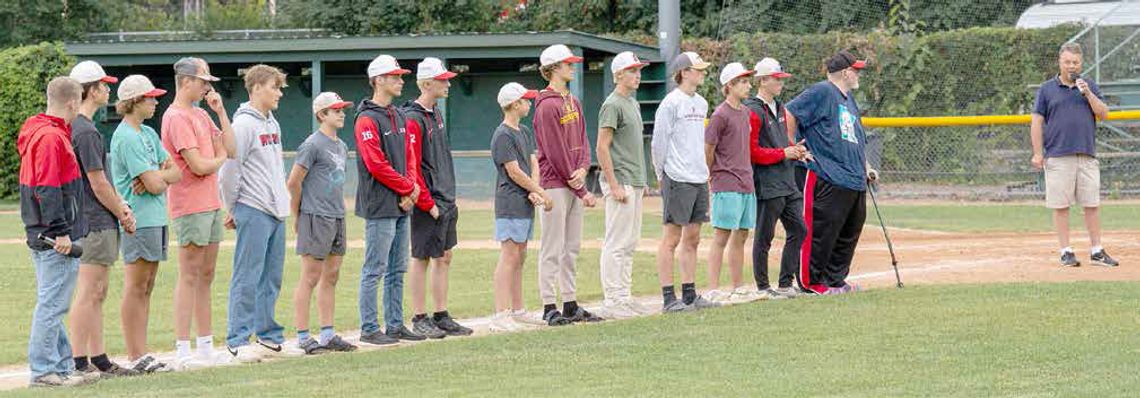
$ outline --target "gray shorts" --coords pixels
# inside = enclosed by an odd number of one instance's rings
[[[134,234],[121,233],[122,251],[124,263],[134,263],[140,260],[151,262],[158,262],[167,260],[168,243],[167,226],[153,227],[138,228]]]
[[[80,264],[86,264],[108,266],[113,265],[118,258],[120,248],[119,233],[119,229],[104,229],[106,230],[94,231],[89,232],[87,236],[83,238],[83,253],[80,259]]]
[[[344,218],[328,217],[304,213],[300,213],[297,219],[297,233],[296,254],[301,255],[308,255],[318,260],[325,260],[329,255],[342,256],[346,254],[346,226]]]
[[[673,181],[666,175],[662,182],[661,192],[663,204],[664,224],[682,225],[709,222],[709,191],[707,183],[689,183]]]

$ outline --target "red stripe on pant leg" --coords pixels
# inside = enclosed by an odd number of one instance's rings
[[[812,285],[810,277],[810,264],[812,244],[813,224],[813,213],[812,209],[814,201],[814,187],[816,180],[816,174],[809,170],[806,175],[803,194],[804,198],[803,203],[803,217],[805,225],[805,237],[801,246],[800,255],[801,262],[800,267],[799,283],[802,288],[818,293],[822,293],[826,291],[826,287],[821,285]]]

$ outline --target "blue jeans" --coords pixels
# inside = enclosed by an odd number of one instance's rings
[[[28,349],[28,357],[31,380],[52,373],[67,375],[74,371],[71,346],[69,342],[63,320],[69,309],[78,274],[79,259],[65,256],[52,250],[32,251],[32,258],[35,268],[37,296],[33,314]]]
[[[384,280],[384,320],[387,328],[397,328],[403,325],[402,305],[404,272],[406,272],[409,253],[409,216],[371,219],[366,219],[366,248],[359,293],[359,305],[362,335],[379,332],[377,305],[377,291],[381,275]]]
[[[285,222],[271,215],[239,203],[232,210],[237,232],[233,271],[229,289],[228,323],[227,328],[227,346],[234,348],[249,344],[249,337],[255,332],[261,341],[279,344],[284,341],[283,327],[274,321],[275,306],[281,288],[285,251]]]

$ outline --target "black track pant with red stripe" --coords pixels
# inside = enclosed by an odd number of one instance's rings
[[[866,215],[866,192],[850,190],[830,183],[820,178],[810,170],[806,175],[804,197],[804,220],[807,227],[807,236],[801,249],[800,257],[801,265],[801,287],[820,293],[825,292],[828,287],[844,287],[862,230]]]

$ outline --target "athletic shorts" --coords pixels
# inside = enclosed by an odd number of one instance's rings
[[[182,247],[192,244],[196,246],[206,246],[212,243],[217,243],[222,241],[224,236],[224,219],[222,210],[211,210],[208,211],[190,214],[175,218],[172,225],[174,234],[177,236],[179,246]]]
[[[107,266],[113,265],[119,256],[120,246],[119,229],[104,229],[106,230],[94,231],[89,232],[87,236],[83,238],[83,253],[80,259],[80,264],[87,264]]]
[[[137,228],[134,234],[121,233],[122,251],[124,263],[133,263],[143,260],[150,262],[158,262],[167,260],[168,243],[167,226],[153,227]]]
[[[518,243],[525,243],[532,239],[534,235],[534,220],[525,218],[497,218],[495,222],[495,240],[501,242],[509,240]]]
[[[1068,156],[1046,158],[1044,164],[1046,191],[1046,207],[1053,209],[1065,209],[1075,205],[1082,207],[1098,207],[1100,203],[1100,172],[1098,159],[1087,155],[1072,155]]]
[[[661,192],[663,204],[663,215],[665,224],[684,225],[708,222],[709,200],[708,183],[697,184],[674,181],[666,175],[662,182]]]
[[[719,229],[730,230],[748,230],[755,229],[757,203],[755,194],[747,194],[735,192],[715,192],[712,198],[712,226]]]
[[[417,259],[436,258],[443,257],[445,252],[457,246],[457,230],[458,208],[454,206],[440,208],[440,215],[438,219],[433,218],[429,212],[424,212],[417,208],[413,209],[411,217],[411,243],[412,257]]]
[[[347,246],[345,218],[329,217],[304,213],[300,213],[297,219],[296,253],[303,256],[307,255],[319,260],[324,260],[330,256],[345,256]]]

